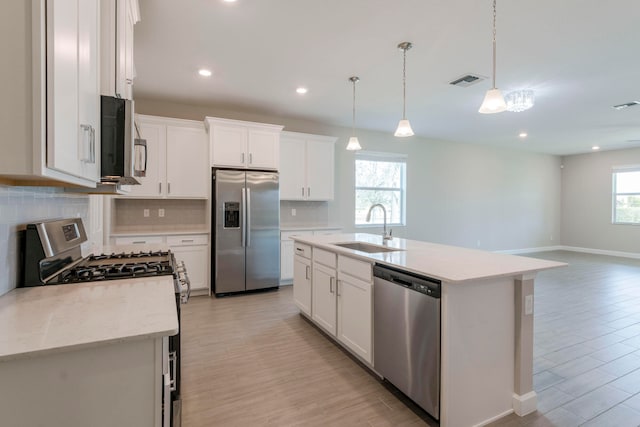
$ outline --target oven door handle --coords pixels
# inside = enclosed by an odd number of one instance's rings
[[[169,383],[170,391],[173,392],[177,390],[177,383],[176,379],[177,375],[177,365],[178,361],[177,356],[177,351],[173,351],[169,353],[170,371],[170,379]]]

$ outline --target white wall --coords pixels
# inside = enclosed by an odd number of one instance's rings
[[[362,145],[366,150],[403,153],[408,155],[407,174],[408,195],[407,210],[407,227],[393,230],[395,235],[417,239],[476,248],[479,240],[481,249],[496,250],[519,249],[557,245],[560,232],[561,180],[560,157],[532,154],[526,152],[431,140],[416,137],[401,139],[393,138],[391,128],[388,133],[357,131]],[[324,125],[310,121],[240,112],[220,110],[214,107],[179,104],[160,100],[142,99],[138,97],[136,101],[136,111],[144,114],[201,120],[207,115],[212,116],[285,125],[285,130],[321,134],[339,137],[336,148],[336,199],[328,204],[328,224],[341,226],[346,231],[354,231],[354,153],[344,150],[351,129]],[[378,229],[366,228],[357,230],[378,232]]]
[[[562,241],[565,246],[640,254],[640,226],[612,224],[612,167],[623,165],[640,165],[640,148],[623,150],[608,151],[563,157],[562,188],[563,197],[562,208]]]

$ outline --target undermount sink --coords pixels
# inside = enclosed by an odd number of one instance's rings
[[[392,248],[386,247],[367,243],[361,242],[347,242],[343,243],[336,243],[333,245],[345,248],[359,251],[369,253],[381,253],[388,252],[401,251],[404,249]]]

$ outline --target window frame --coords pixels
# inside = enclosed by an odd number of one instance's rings
[[[407,180],[407,164],[408,156],[404,154],[384,152],[363,151],[359,151],[355,153],[354,164],[354,198],[354,228],[374,228],[381,227],[384,222],[375,222],[358,224],[356,216],[356,203],[358,190],[371,191],[400,191],[400,222],[387,222],[387,227],[392,226],[406,226],[406,202]],[[402,167],[400,187],[382,187],[360,186],[356,186],[357,164],[357,160],[397,163],[401,163]],[[387,216],[390,217],[389,211]]]
[[[611,181],[612,189],[612,216],[611,220],[613,225],[625,225],[640,226],[640,221],[636,222],[624,222],[616,220],[617,206],[617,196],[640,196],[640,192],[628,193],[621,193],[617,192],[616,183],[617,185],[617,174],[631,172],[640,172],[640,165],[630,165],[628,166],[619,166],[613,167],[612,174],[612,183]]]

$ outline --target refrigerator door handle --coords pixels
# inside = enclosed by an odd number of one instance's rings
[[[247,187],[246,192],[246,245],[248,248],[251,244],[251,231],[250,233],[251,227],[251,189]]]
[[[247,203],[246,188],[243,187],[241,190],[241,199],[242,197],[241,204],[242,205],[241,212],[241,220],[242,224],[241,229],[241,247],[245,247],[246,238],[247,222]]]

